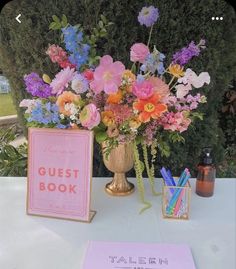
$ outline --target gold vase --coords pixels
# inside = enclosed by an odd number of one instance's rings
[[[103,159],[104,163],[108,170],[109,170],[114,173],[113,180],[105,186],[105,191],[109,194],[116,196],[125,196],[130,194],[134,192],[134,184],[130,183],[127,179],[125,173],[127,172],[133,167],[134,163],[133,150],[131,142],[130,144],[121,144],[119,145],[115,148],[111,150],[110,154],[106,157],[104,153],[103,154]],[[102,145],[103,153],[106,146],[105,141]]]

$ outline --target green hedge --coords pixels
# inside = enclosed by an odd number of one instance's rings
[[[222,0],[174,0],[143,1],[133,0],[120,1],[110,0],[70,0],[66,1],[44,0],[39,1],[27,0],[23,1],[13,1],[6,5],[2,11],[0,21],[1,27],[0,68],[8,78],[10,82],[15,103],[18,108],[19,101],[28,96],[25,92],[22,78],[24,74],[34,71],[41,73],[54,74],[58,68],[48,60],[45,51],[49,43],[59,43],[59,33],[47,30],[53,14],[59,16],[65,14],[71,24],[82,23],[88,31],[94,25],[102,12],[110,21],[115,22],[109,33],[109,40],[100,44],[99,49],[100,54],[109,53],[116,59],[128,63],[130,46],[135,42],[144,42],[148,37],[147,29],[139,25],[137,18],[138,13],[144,5],[153,5],[159,8],[160,14],[160,19],[154,28],[152,44],[156,44],[157,48],[167,56],[167,62],[169,62],[173,53],[193,40],[197,42],[202,38],[207,39],[207,49],[188,65],[197,72],[208,71],[212,80],[210,85],[202,89],[208,99],[207,105],[202,105],[201,111],[205,113],[204,121],[196,122],[189,132],[184,134],[186,141],[185,145],[171,145],[171,155],[169,159],[159,158],[159,164],[169,164],[176,173],[184,166],[188,166],[194,170],[201,148],[205,146],[212,146],[217,163],[222,160],[224,137],[218,123],[218,112],[225,89],[235,73],[236,67],[236,52],[235,14],[232,7]],[[107,175],[106,171],[100,160],[99,154],[96,154],[94,170],[95,175]],[[223,21],[211,21],[213,15],[224,16]],[[18,12],[22,14],[21,18],[22,24],[18,23],[14,18]],[[17,108],[19,115],[23,123],[22,111]],[[99,147],[95,146],[96,151],[99,151]]]

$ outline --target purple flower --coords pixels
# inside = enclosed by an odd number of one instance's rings
[[[183,48],[179,51],[174,54],[173,57],[173,64],[178,64],[182,66],[188,63],[194,56],[198,56],[200,52],[200,49],[198,45],[194,45],[196,44],[192,41],[188,46]]]
[[[37,73],[32,72],[32,73],[29,74],[24,76],[24,80],[26,87],[27,92],[28,92],[33,96],[44,98],[46,98],[53,95],[52,92],[52,88],[42,80]]]
[[[157,20],[159,16],[159,12],[158,9],[153,6],[148,6],[150,7],[143,7],[141,11],[140,11],[138,16],[138,20],[141,25],[145,25],[147,27],[151,27]]]

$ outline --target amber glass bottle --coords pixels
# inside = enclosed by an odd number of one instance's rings
[[[200,196],[204,197],[208,197],[213,196],[214,192],[215,177],[216,171],[215,167],[212,160],[211,153],[211,149],[209,148],[204,148],[202,154],[202,159],[200,163],[198,165],[198,171],[196,183],[196,193]]]

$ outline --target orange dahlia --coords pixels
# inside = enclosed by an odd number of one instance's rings
[[[113,94],[110,94],[107,99],[107,103],[110,104],[117,104],[121,101],[123,96],[122,95],[122,91],[120,90],[118,90],[117,93]]]
[[[79,104],[81,98],[80,97],[80,96],[75,94],[70,91],[65,91],[60,95],[59,95],[56,103],[59,107],[59,112],[65,115],[70,116],[72,114],[70,110],[68,109],[66,109],[66,105],[75,104]]]
[[[156,119],[160,117],[163,112],[167,111],[167,106],[164,104],[159,102],[161,98],[160,95],[156,94],[154,94],[154,95],[147,99],[141,99],[137,100],[133,105],[133,108],[141,113],[139,115],[139,120],[142,122],[149,122],[151,118]]]

